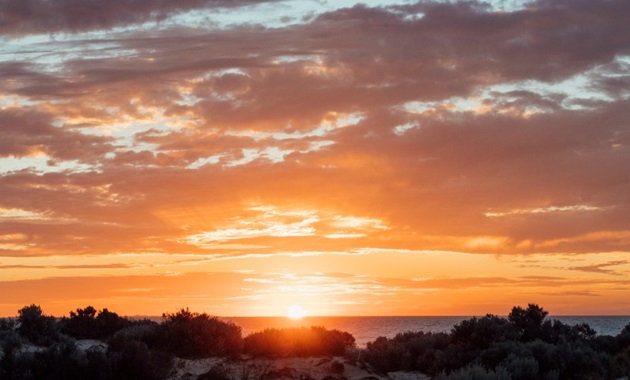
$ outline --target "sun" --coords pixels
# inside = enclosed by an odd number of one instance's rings
[[[305,309],[300,306],[300,305],[295,304],[287,308],[287,317],[294,320],[301,319],[306,316],[307,313]]]

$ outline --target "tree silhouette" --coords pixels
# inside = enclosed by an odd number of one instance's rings
[[[543,322],[548,314],[547,311],[535,304],[528,304],[527,310],[522,308],[523,307],[517,306],[513,307],[511,312],[508,316],[508,320],[517,327],[523,341],[528,341],[540,338]]]
[[[131,322],[127,319],[121,317],[105,308],[99,312],[92,306],[88,306],[83,309],[77,307],[76,312],[70,311],[70,318],[63,318],[63,328],[64,332],[73,337],[81,339],[103,339],[112,336],[115,332],[120,330],[125,327],[129,326]]]
[[[19,334],[35,343],[47,345],[53,343],[58,337],[58,330],[55,318],[51,316],[44,315],[40,306],[33,304],[32,305],[23,307],[22,309],[18,310],[18,330]]]

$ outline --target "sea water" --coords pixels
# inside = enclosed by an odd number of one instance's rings
[[[358,347],[364,347],[367,343],[375,340],[381,336],[392,338],[398,333],[412,331],[437,332],[450,332],[453,326],[472,317],[456,316],[419,316],[373,317],[310,317],[294,320],[284,317],[226,317],[221,319],[233,322],[242,328],[243,336],[269,328],[282,328],[299,327],[322,326],[328,329],[335,329],[348,332],[354,336]],[[571,325],[586,323],[600,335],[618,335],[624,327],[630,323],[630,316],[550,316],[549,319],[556,319],[566,324]]]

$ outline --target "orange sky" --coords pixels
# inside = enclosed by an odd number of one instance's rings
[[[452,3],[395,1],[340,2],[191,0],[136,3],[120,0],[85,5],[73,0],[0,5],[0,77],[0,316],[14,316],[21,307],[35,302],[48,314],[67,315],[70,310],[91,305],[127,315],[157,315],[183,307],[220,316],[283,315],[292,304],[301,305],[309,315],[461,315],[506,314],[512,306],[538,303],[553,314],[630,314],[630,22],[630,3],[625,0],[599,2],[568,0]]]

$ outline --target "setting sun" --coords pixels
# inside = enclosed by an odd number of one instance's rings
[[[0,355],[1,380],[86,378],[165,380],[196,378],[379,378],[591,378],[630,379],[630,7],[630,0],[582,1],[562,0],[164,0],[158,1],[0,0]]]
[[[307,312],[306,310],[299,305],[291,305],[287,310],[287,317],[294,320],[301,319],[306,316]]]

